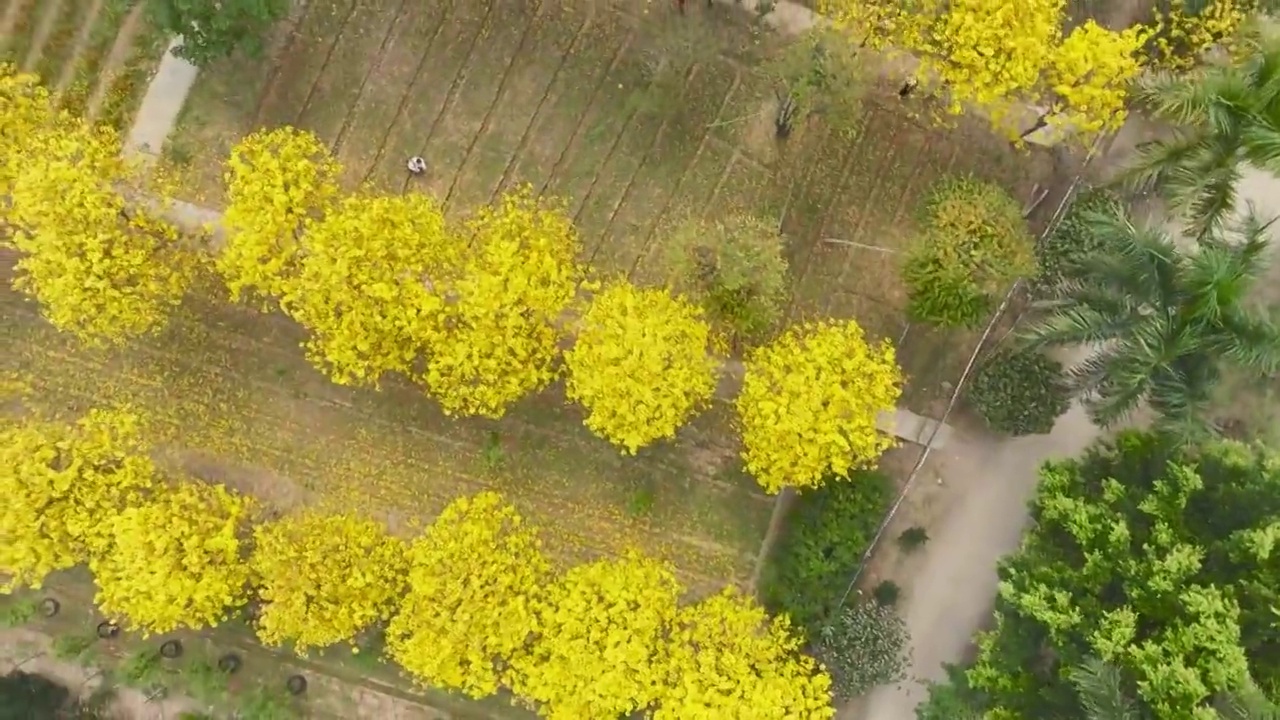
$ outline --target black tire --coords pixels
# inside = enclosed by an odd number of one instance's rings
[[[234,674],[242,667],[242,661],[239,655],[232,653],[227,653],[219,658],[217,664],[219,670],[228,675]]]
[[[103,621],[98,624],[96,629],[97,635],[100,639],[112,639],[118,636],[121,630],[119,625],[111,621]]]
[[[304,694],[306,692],[308,683],[305,677],[301,675],[292,675],[286,681],[286,688],[290,695],[297,696]]]
[[[170,659],[175,659],[181,657],[184,649],[180,640],[170,640],[163,643],[160,647],[160,655],[165,658]]]
[[[47,597],[40,603],[39,610],[41,615],[47,618],[51,618],[59,614],[60,610],[60,602],[56,599],[51,597]]]

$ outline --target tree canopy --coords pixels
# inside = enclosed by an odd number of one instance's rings
[[[1141,711],[1158,719],[1215,718],[1211,704],[1255,677],[1265,688],[1280,678],[1280,633],[1273,610],[1280,605],[1280,483],[1280,456],[1226,440],[1191,450],[1162,434],[1127,432],[1073,460],[1049,463],[1042,469],[1040,490],[1031,507],[1033,525],[1020,550],[1001,565],[996,629],[981,635],[978,663],[968,672],[969,682],[989,698],[994,717],[1071,717],[1079,701],[1066,669],[1079,667],[1093,656],[1117,667]]]
[[[1196,252],[1182,252],[1164,230],[1136,225],[1120,210],[1090,214],[1085,220],[1099,245],[1097,253],[1073,260],[1044,306],[1048,314],[1024,333],[1032,346],[1089,345],[1091,355],[1071,371],[1069,379],[1075,390],[1084,395],[1093,418],[1105,426],[1122,419],[1144,401],[1158,414],[1161,424],[1189,435],[1199,432],[1201,419],[1225,363],[1265,374],[1280,369],[1280,330],[1267,318],[1248,309],[1248,292],[1265,267],[1266,227],[1252,218],[1246,219],[1236,237],[1216,233],[1203,239]]]

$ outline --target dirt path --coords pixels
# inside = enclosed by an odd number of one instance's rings
[[[96,119],[118,74],[122,71],[132,49],[134,40],[142,29],[143,13],[147,4],[139,1],[133,7],[120,26],[115,39],[104,61],[96,83],[88,101],[85,114],[91,120]]]
[[[62,70],[53,89],[55,95],[65,92],[75,78],[78,67],[91,39],[93,30],[104,5],[104,0],[92,0],[92,3],[77,34],[72,51]]]
[[[55,0],[44,7],[39,19],[33,39],[26,56],[20,66],[23,71],[33,71],[55,26],[62,7],[62,0]]]
[[[942,514],[928,529],[931,538],[917,561],[914,577],[898,580],[904,589],[902,612],[912,639],[912,676],[917,679],[899,686],[878,688],[865,699],[861,716],[869,720],[915,720],[914,707],[925,698],[924,681],[943,679],[943,664],[961,661],[975,632],[987,622],[996,591],[996,566],[999,559],[1017,548],[1027,520],[1026,507],[1034,492],[1039,466],[1047,459],[1075,456],[1100,434],[1078,405],[1061,418],[1050,435],[1008,439],[957,431],[948,447],[935,453],[937,478],[945,489]],[[855,706],[839,714],[843,720],[860,717]]]

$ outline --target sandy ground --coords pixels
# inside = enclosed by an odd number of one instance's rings
[[[6,674],[15,669],[48,677],[69,688],[80,697],[87,698],[102,684],[102,677],[96,669],[58,660],[53,655],[51,638],[40,632],[24,628],[0,629],[0,674]],[[168,720],[179,717],[183,712],[197,712],[204,710],[194,700],[178,696],[150,699],[140,691],[125,687],[116,686],[110,708],[111,717],[121,720]]]

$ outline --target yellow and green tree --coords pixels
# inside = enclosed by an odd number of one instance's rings
[[[911,4],[890,0],[823,0],[820,6],[851,39],[881,51],[903,50],[920,60],[915,77],[925,86],[944,90],[950,112],[956,115],[976,106],[1000,132],[1016,137],[1025,130],[1027,106],[1047,108],[1047,121],[1084,134],[1118,127],[1124,120],[1128,84],[1140,72],[1142,52],[1151,31],[1139,26],[1116,32],[1088,22],[1064,37],[1065,0],[1033,0],[1012,4],[998,0],[922,0]]]
[[[624,281],[608,286],[594,297],[578,325],[575,344],[565,357],[568,399],[581,403],[587,412],[585,424],[595,433],[631,454],[659,439],[670,437],[710,400],[715,389],[717,364],[710,352],[711,330],[700,308],[661,289],[642,289]]]
[[[296,653],[353,640],[360,631],[376,622],[388,619],[404,589],[407,549],[379,523],[345,515],[330,515],[306,510],[256,527],[250,565],[254,587],[262,604],[256,627],[259,639],[266,645],[291,644]]]
[[[768,718],[802,718],[818,720],[834,717],[830,676],[813,659],[801,652],[802,643],[785,616],[772,619],[754,600],[727,589],[721,593],[680,609],[670,630],[666,679],[659,688],[654,720],[684,720],[688,718],[741,718],[745,720],[764,720]]]
[[[326,215],[309,225],[303,240],[305,251],[297,260],[295,278],[280,301],[284,311],[311,332],[306,347],[309,359],[339,384],[374,384],[387,372],[409,373],[424,350],[421,344],[441,324],[446,305],[446,291],[456,271],[464,245],[447,227],[442,206],[428,195],[415,193],[385,197],[360,194],[343,199]]]
[[[817,321],[790,328],[772,343],[754,351],[747,360],[743,386],[736,403],[745,465],[767,492],[776,493],[786,486],[802,488],[816,487],[832,476],[843,477],[853,470],[874,465],[882,453],[892,445],[892,439],[877,429],[878,414],[893,410],[901,393],[902,377],[891,343],[868,343],[856,321]]]
[[[409,548],[408,588],[386,632],[388,654],[414,678],[427,685],[462,692],[476,698],[497,692],[507,661],[527,644],[536,626],[535,603],[551,578],[550,564],[542,553],[537,533],[498,494],[488,491],[453,501]]]
[[[424,333],[423,346],[429,349],[421,381],[447,414],[500,418],[512,403],[550,383],[556,375],[560,317],[574,299],[583,272],[575,259],[580,245],[572,221],[558,204],[536,198],[527,185],[503,196],[496,203],[480,208],[465,227],[470,249],[460,267],[458,279],[449,286],[446,307],[440,322]]]
[[[653,705],[669,670],[667,636],[676,617],[681,588],[670,565],[634,554],[617,559],[596,561],[569,569],[535,604],[537,634],[531,642],[511,659],[510,684],[515,694],[537,706],[544,717],[567,720],[625,716]]]
[[[8,577],[0,586],[0,593],[26,586],[38,587],[48,573],[81,564],[110,545],[109,520],[129,506],[135,505],[156,482],[155,469],[141,440],[137,416],[126,411],[94,410],[73,425],[29,419],[0,426],[0,523],[0,574]]]
[[[332,157],[326,144],[312,133],[285,126],[252,133],[232,147],[225,177],[227,204],[223,217],[225,240],[215,263],[235,300],[250,292],[257,300],[278,299],[286,295],[298,272],[298,259],[302,236],[312,222],[331,209],[338,196],[339,165]]]
[[[190,285],[196,257],[173,226],[161,219],[146,203],[129,203],[123,193],[145,189],[141,167],[121,157],[120,140],[111,129],[94,127],[53,109],[50,97],[31,76],[0,69],[0,111],[5,129],[0,131],[0,191],[8,197],[3,220],[8,229],[0,244],[18,250],[14,287],[35,299],[50,323],[90,344],[118,343],[162,328]]]
[[[225,620],[230,610],[246,602],[248,595],[249,567],[243,555],[251,502],[223,486],[180,480],[158,489],[144,503],[125,508],[113,516],[96,518],[110,529],[110,546],[89,559],[89,565],[98,587],[96,601],[104,615],[147,633],[164,633],[180,628],[198,629],[215,625]]]

